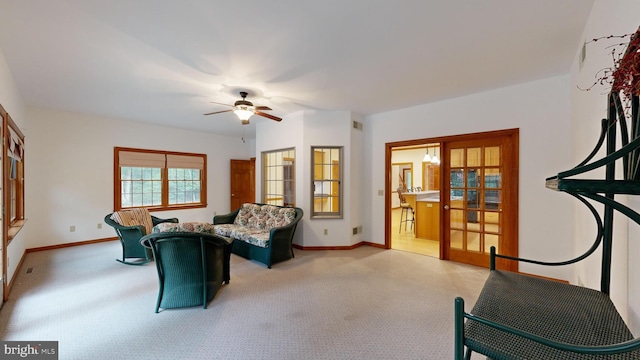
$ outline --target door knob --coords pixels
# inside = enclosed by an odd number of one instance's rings
[[[447,210],[449,210],[449,205],[444,205],[444,209]]]
[[[231,196],[235,196],[235,194],[231,194]]]

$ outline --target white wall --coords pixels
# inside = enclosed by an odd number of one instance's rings
[[[363,229],[364,217],[364,184],[369,181],[364,175],[364,162],[366,151],[364,147],[364,130],[354,129],[352,125],[354,120],[363,124],[363,118],[360,114],[351,113],[350,136],[350,142],[349,146],[350,154],[350,166],[348,172],[345,168],[345,176],[343,179],[345,183],[349,182],[349,191],[345,197],[349,199],[350,207],[344,210],[349,213],[349,219],[350,229],[357,228]],[[355,235],[351,232],[351,237],[350,244],[354,245],[366,240],[362,231]]]
[[[225,137],[207,133],[182,130],[89,115],[34,108],[27,108],[30,128],[26,150],[25,172],[27,232],[28,237],[27,248],[31,248],[111,237],[115,236],[114,230],[105,224],[100,230],[96,225],[103,222],[104,216],[113,211],[113,160],[115,146],[148,149],[200,153],[207,154],[207,208],[154,212],[155,216],[163,218],[176,217],[181,221],[212,221],[214,211],[220,214],[229,212],[230,159],[247,159],[253,156],[251,143],[244,143],[238,138]],[[76,226],[76,232],[69,232],[70,226]],[[111,254],[114,258],[122,254]]]
[[[301,222],[297,226],[293,241],[294,244],[303,245],[304,223],[308,218],[308,214],[306,206],[308,200],[304,195],[305,183],[300,180],[308,163],[308,159],[304,156],[302,132],[303,132],[303,111],[284,117],[281,122],[276,122],[268,120],[262,120],[256,123],[256,135],[254,156],[256,157],[256,178],[255,182],[256,186],[256,202],[261,202],[263,190],[262,175],[263,164],[262,163],[262,152],[291,148],[295,148],[295,191],[296,197],[295,202],[297,207],[301,208],[305,213]]]
[[[306,214],[311,214],[312,195],[310,163],[312,158],[311,146],[343,146],[343,219],[311,219],[309,215],[306,216],[307,220],[304,224],[304,247],[337,247],[353,245],[356,241],[352,236],[351,218],[352,214],[352,205],[359,208],[360,204],[353,204],[352,191],[360,191],[353,188],[354,182],[351,178],[359,175],[353,174],[353,160],[351,151],[352,127],[351,113],[347,111],[304,111],[303,131],[304,147],[303,151],[305,159],[308,159],[309,163],[304,169],[304,181],[307,185],[304,189],[304,196],[308,199],[307,206],[304,210]],[[328,234],[324,236],[324,229],[328,230]]]
[[[523,257],[553,261],[568,259],[573,254],[572,233],[572,201],[569,196],[546,189],[544,179],[572,166],[569,121],[569,76],[561,76],[473,95],[370,116],[365,118],[365,128],[367,139],[365,146],[369,152],[365,166],[365,177],[371,179],[365,193],[365,238],[375,243],[384,244],[384,196],[378,196],[378,190],[385,190],[385,143],[399,141],[514,128],[520,128],[519,215],[519,254]],[[563,279],[570,279],[571,272],[565,268],[541,268],[534,265],[521,264],[520,271]]]
[[[1,50],[0,51],[0,103],[9,114],[12,119],[21,130],[25,136],[25,148],[28,148],[28,135],[24,104],[16,86],[12,75]],[[8,266],[7,277],[7,281],[10,282],[14,275],[20,260],[27,246],[26,241],[25,232],[23,228],[14,238],[7,248]],[[0,241],[0,247],[3,245]],[[2,263],[0,259],[0,267]]]
[[[363,218],[361,214],[363,175],[361,170],[364,156],[362,147],[363,139],[362,131],[352,129],[352,120],[362,120],[359,116],[347,111],[309,111],[305,110],[286,117],[280,123],[264,122],[257,124],[256,139],[256,182],[260,184],[262,164],[261,152],[294,147],[296,151],[296,206],[304,210],[304,216],[296,231],[293,243],[305,247],[343,247],[352,245],[362,241],[362,234],[352,235],[352,228],[362,225]],[[310,168],[311,164],[311,146],[343,146],[343,194],[343,219],[310,219],[313,193]],[[257,184],[256,197],[259,201],[263,195]],[[324,229],[327,229],[328,235],[324,235]]]
[[[613,65],[611,49],[606,46],[627,40],[614,39],[610,41],[604,40],[587,44],[584,65],[580,68],[577,55],[571,70],[571,113],[574,163],[578,163],[591,151],[600,133],[600,120],[606,116],[608,86],[599,86],[589,91],[580,91],[578,87],[588,87],[594,82],[597,72]],[[634,334],[640,333],[640,281],[640,264],[637,259],[640,254],[639,239],[637,235],[639,225],[627,223],[624,216],[616,214],[614,224],[613,265],[612,269],[611,296],[619,311],[628,321]],[[640,3],[636,0],[596,0],[584,31],[585,41],[611,35],[619,35],[636,32],[638,26],[638,13],[640,13]],[[587,248],[593,240],[595,228],[593,219],[584,206],[576,204],[575,231],[575,240],[576,252]],[[598,255],[577,266],[576,281],[592,288],[600,289],[600,252]],[[640,208],[638,199],[626,199],[621,196],[616,196],[619,201],[627,201],[637,212]],[[591,177],[601,179],[604,175],[604,171],[596,171]]]

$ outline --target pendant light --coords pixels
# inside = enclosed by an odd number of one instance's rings
[[[429,147],[427,147],[426,150],[426,152],[424,156],[422,161],[425,162],[431,163],[432,161],[431,156],[429,154]]]
[[[436,153],[436,149],[434,147],[434,155],[431,160],[431,163],[437,165],[441,164],[440,163],[440,160],[437,155]]]

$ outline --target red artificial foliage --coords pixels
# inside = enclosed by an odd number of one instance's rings
[[[588,91],[598,85],[609,85],[612,92],[618,92],[621,96],[625,113],[629,116],[631,111],[630,100],[633,95],[640,95],[640,26],[634,34],[614,35],[593,39],[589,42],[596,42],[599,40],[616,38],[623,39],[630,36],[629,43],[619,43],[606,47],[612,49],[611,54],[613,62],[613,66],[602,69],[596,73],[596,79],[590,87],[584,89],[579,87],[581,90]]]
[[[640,95],[640,27],[631,37],[624,54],[617,64],[616,68],[613,72],[612,77],[612,91],[617,91],[623,93],[628,97],[632,95]]]

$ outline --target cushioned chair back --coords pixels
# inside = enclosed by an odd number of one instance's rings
[[[145,228],[145,234],[150,234],[154,225],[151,216],[149,212],[146,208],[134,208],[115,212],[111,215],[111,219],[117,223],[124,226],[135,226],[140,225]]]

